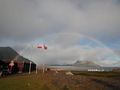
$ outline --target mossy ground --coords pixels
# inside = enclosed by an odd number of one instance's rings
[[[92,71],[94,72],[82,71],[72,71],[73,74],[76,75],[89,76],[102,77],[120,77],[120,72],[96,72]]]
[[[65,72],[67,71],[59,71],[59,75],[58,73],[56,76],[55,71],[53,71],[45,72],[43,75],[42,71],[38,71],[38,74],[35,73],[35,71],[30,74],[26,73],[18,74],[11,75],[0,78],[0,90],[99,90],[118,90],[116,89],[120,90],[120,72],[96,72],[78,71],[73,71],[71,72],[75,74],[73,76],[69,76],[65,75]]]

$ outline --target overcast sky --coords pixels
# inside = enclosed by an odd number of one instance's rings
[[[19,53],[25,57],[31,59],[31,53],[30,53],[32,49],[31,44],[33,45],[33,55],[32,60],[36,63],[41,64],[43,59],[44,53],[43,55],[44,49],[39,49],[39,57],[38,54],[37,44],[43,46],[44,43],[48,48],[45,52],[45,63],[48,64],[58,64],[73,63],[78,60],[90,60],[102,66],[116,66],[120,65],[120,58],[119,60],[120,52],[120,0],[0,0],[0,46],[2,47],[9,46],[16,50]]]

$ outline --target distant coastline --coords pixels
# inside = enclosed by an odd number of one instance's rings
[[[49,66],[71,66],[84,67],[101,67],[101,66],[89,60],[81,61],[79,60],[74,63],[72,64],[64,64],[58,65],[60,64],[53,64]]]
[[[68,66],[62,65],[58,65],[52,66],[54,65],[50,65],[47,67],[55,68],[59,68],[59,70],[78,70],[82,71],[80,70],[87,71],[89,70],[87,69],[96,69],[100,70],[104,69],[104,71],[113,71],[111,70],[116,69],[120,68],[120,67],[84,67],[74,66],[70,65],[72,66],[68,65],[70,66],[66,65]]]

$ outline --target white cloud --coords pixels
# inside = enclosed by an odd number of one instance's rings
[[[96,38],[100,40],[110,42],[112,41],[108,39],[118,40],[119,35],[119,31],[120,25],[119,27],[120,19],[119,20],[120,12],[120,7],[116,0],[109,0],[103,1],[105,0],[98,1],[94,0],[86,1],[88,0],[82,1],[83,0],[77,1],[79,0],[72,1],[66,0],[68,1],[61,1],[51,0],[53,1],[44,0],[38,1],[40,0],[28,1],[30,0],[24,1],[20,1],[12,0],[4,1],[2,0],[0,4],[0,13],[1,11],[0,18],[1,29],[2,33],[1,36],[5,38],[6,37],[7,37],[12,40],[16,40],[16,39],[25,41],[24,40],[23,38],[27,38],[25,40],[33,39],[33,40],[39,36],[37,35],[41,36],[56,32],[67,32],[72,31],[85,34],[86,35]],[[103,37],[107,37],[104,40]]]
[[[86,36],[94,38],[99,41],[109,46],[110,47],[111,44],[113,49],[114,48],[116,42],[118,44],[120,36],[119,34],[120,32],[120,24],[119,26],[120,20],[120,5],[119,0],[73,0],[60,0],[58,1],[54,0],[48,1],[50,0],[22,0],[18,1],[14,0],[1,0],[0,3],[0,38],[1,46],[11,46],[16,48],[16,46],[21,45],[26,45],[38,39],[41,39],[42,37],[46,37],[51,34],[59,33],[64,32],[73,32],[86,35]],[[100,61],[100,55],[106,55],[111,54],[111,51],[107,48],[98,47],[100,46],[92,47],[89,45],[81,46],[77,46],[76,42],[80,42],[82,38],[78,35],[76,36],[73,34],[65,35],[67,34],[61,34],[61,37],[59,38],[47,41],[47,45],[51,48],[48,55],[49,56],[51,60],[55,61],[57,58],[56,63],[62,61],[64,64],[64,59],[67,63],[67,60],[72,62],[73,57],[80,56],[79,58],[84,59],[90,59],[97,62],[97,60]],[[55,47],[56,50],[51,49]],[[53,54],[55,54],[55,57],[53,57]],[[43,42],[45,42],[44,39]],[[18,50],[20,49],[15,49]]]
[[[81,35],[81,36],[78,37],[79,34],[70,34],[72,33],[68,34],[69,33],[65,34],[66,33],[62,34],[61,34],[50,36],[48,37],[53,37],[55,38],[50,38],[47,43],[48,44],[46,44],[48,48],[45,52],[45,63],[48,64],[62,64],[64,63],[71,64],[78,60],[83,60],[81,61],[89,60],[94,62],[102,66],[109,66],[114,65],[114,63],[118,62],[120,60],[119,58],[113,51],[106,47],[104,45],[102,48],[100,42],[97,47],[91,47],[89,43],[90,43],[90,42],[94,44],[99,43],[92,40],[88,40],[85,42],[89,42],[84,45],[80,45],[76,43],[82,43],[81,40],[87,37]],[[37,47],[36,45],[34,49],[33,53],[34,51],[33,60],[35,62],[39,62],[40,65],[43,61],[44,57],[44,53],[43,49],[39,49],[39,60],[37,61],[38,54]],[[27,54],[31,52],[30,46],[28,49],[30,51],[25,50],[22,54],[22,55],[26,55],[26,57],[31,58],[31,54]],[[64,36],[66,36],[66,37],[64,41]],[[39,41],[35,41],[40,43]],[[109,61],[108,62],[108,63],[105,62]],[[72,39],[74,40],[71,40]]]

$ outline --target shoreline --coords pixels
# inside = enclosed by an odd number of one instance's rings
[[[78,70],[70,69],[65,69],[56,67],[46,66],[44,68],[45,71],[74,71],[72,72],[76,71],[80,72],[78,71],[89,72],[120,72],[120,68],[113,68],[110,70],[104,70],[103,68],[99,69],[94,69],[96,68],[90,69],[89,68],[85,70],[83,69],[80,70],[76,69]],[[42,71],[44,69],[42,68],[44,67],[40,66],[39,65],[38,70]]]
[[[120,67],[85,67],[71,66],[45,66],[47,67],[61,70],[75,71],[77,70],[78,71],[111,71],[115,69],[120,69]]]
[[[46,66],[44,68],[45,70],[50,69],[52,71],[59,71],[61,69],[59,68],[52,67]],[[43,68],[44,67],[40,66],[39,65],[38,70],[43,70]]]

